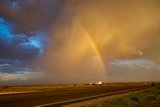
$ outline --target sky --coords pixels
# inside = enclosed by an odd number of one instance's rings
[[[101,1],[95,0],[0,0],[0,85],[13,85],[48,84],[52,84],[79,83],[83,82],[85,83],[101,81],[108,82],[118,82],[141,81],[160,81],[160,48],[159,50],[160,42],[160,0],[99,0]]]

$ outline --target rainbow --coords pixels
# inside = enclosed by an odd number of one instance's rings
[[[99,50],[91,36],[89,34],[79,21],[78,19],[73,16],[74,17],[72,17],[74,21],[77,22],[77,23],[82,31],[83,33],[84,31],[84,34],[89,42],[93,50],[97,56],[100,64],[101,69],[102,67],[102,71],[104,74],[106,70],[105,65],[102,58]],[[70,6],[72,5],[73,1],[72,2],[70,1],[68,5],[68,13],[72,16],[72,10]]]
[[[100,63],[100,67],[101,67],[103,72],[105,73],[106,70],[105,65],[103,61],[102,57],[98,48],[95,43],[93,39],[85,29],[80,23],[77,19],[76,22],[78,22],[78,24],[80,28],[84,34],[92,48],[96,55],[97,55],[99,63]]]

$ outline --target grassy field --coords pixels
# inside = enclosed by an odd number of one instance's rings
[[[101,102],[99,102],[95,104],[93,104],[82,106],[80,107],[160,107],[160,86],[156,86],[158,87],[151,88],[143,91],[139,93],[130,94],[119,98],[111,99]]]
[[[32,85],[24,86],[1,86],[0,89],[0,94],[7,93],[18,93],[25,92],[23,93],[28,92],[37,92],[52,91],[60,91],[67,90],[78,89],[90,87],[88,86],[80,84],[78,85],[79,84],[75,85],[77,84],[67,85],[63,84],[65,85],[36,85],[30,86]]]
[[[91,85],[88,83],[89,84],[84,83],[83,85],[83,83],[79,84],[71,84],[55,85],[36,85],[30,86],[32,85],[24,86],[0,86],[0,95],[5,94],[19,93],[34,92],[52,91],[58,91],[73,90],[86,89],[96,87],[101,87],[105,86],[106,88],[106,86],[111,89],[113,88],[113,89],[117,87],[117,88],[124,87],[128,87],[139,86],[148,85],[151,83],[145,82],[133,82],[131,83],[105,83],[102,85]]]

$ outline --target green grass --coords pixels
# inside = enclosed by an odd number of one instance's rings
[[[136,93],[121,97],[120,98],[112,99],[102,102],[99,102],[95,104],[83,106],[84,107],[160,107],[160,87],[153,87],[155,88],[148,89],[139,93]]]

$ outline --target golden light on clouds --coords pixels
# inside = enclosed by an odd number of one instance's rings
[[[55,72],[63,77],[65,75],[66,78],[76,77],[83,80],[86,75],[86,80],[92,80],[93,78],[97,80],[103,78],[107,78],[107,71],[106,69],[107,63],[106,59],[126,58],[147,58],[155,60],[160,60],[159,56],[160,52],[158,48],[160,41],[159,30],[160,26],[160,13],[159,2],[155,0],[155,1],[144,0],[138,1],[123,0],[117,1],[103,0],[99,1],[95,0],[83,0],[81,1],[75,0],[68,6],[66,6],[64,11],[62,15],[53,26],[53,33],[51,34],[50,41],[52,41],[48,48],[45,59],[45,64],[47,71]]]

